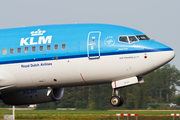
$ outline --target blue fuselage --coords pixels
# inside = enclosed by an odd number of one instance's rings
[[[25,27],[8,29],[4,29],[0,30],[0,39],[1,43],[0,48],[1,52],[0,53],[0,64],[5,64],[25,62],[41,61],[45,60],[66,59],[85,57],[89,57],[91,59],[95,59],[101,56],[123,54],[140,53],[145,52],[168,51],[172,49],[164,45],[151,40],[145,40],[139,41],[132,43],[127,43],[118,41],[120,36],[139,35],[144,35],[144,33],[130,28],[119,26],[114,25],[96,24],[72,24],[68,25],[50,25],[30,27]],[[3,54],[3,49],[6,49],[6,53]],[[56,44],[58,48],[56,50],[55,46]],[[25,51],[27,46],[28,52]],[[40,45],[42,49],[40,52]],[[11,50],[9,49],[13,49],[13,54]],[[20,52],[17,52],[19,48]]]

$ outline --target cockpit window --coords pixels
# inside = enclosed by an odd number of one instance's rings
[[[145,35],[137,35],[136,37],[140,40],[150,40],[150,38]]]
[[[129,36],[129,39],[130,43],[137,42],[138,41],[135,36]]]
[[[119,39],[120,42],[124,42],[128,43],[128,40],[126,36],[123,36],[119,37]]]

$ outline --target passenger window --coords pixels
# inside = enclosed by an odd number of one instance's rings
[[[3,55],[7,54],[7,50],[5,49],[3,49]]]
[[[35,52],[36,50],[36,46],[32,46],[32,52]]]
[[[129,36],[129,40],[131,44],[132,43],[138,41],[135,36]]]
[[[10,48],[10,53],[13,54],[14,52],[14,48]]]
[[[26,54],[28,51],[28,47],[24,47],[26,48],[24,50]]]
[[[19,46],[17,49],[17,53],[21,53],[21,48]]]
[[[58,48],[58,44],[55,44],[54,46],[54,50],[57,50]]]
[[[43,46],[41,46],[43,45],[39,46],[39,51],[43,51]]]
[[[121,36],[123,37],[119,37],[119,41],[122,42],[128,43],[128,40],[126,36]]]
[[[62,45],[62,49],[65,49],[66,48],[66,44],[64,42]]]
[[[50,49],[50,45],[47,45],[47,51],[51,50]]]

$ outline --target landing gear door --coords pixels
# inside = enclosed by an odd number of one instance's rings
[[[87,50],[88,58],[91,59],[96,59],[100,58],[100,40],[101,32],[99,31],[91,31],[93,32],[89,32],[87,42]]]

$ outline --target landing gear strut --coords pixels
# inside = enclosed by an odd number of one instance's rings
[[[118,107],[122,105],[123,103],[123,98],[120,96],[118,96],[118,89],[117,88],[113,88],[112,96],[110,100],[111,105],[114,106]]]

